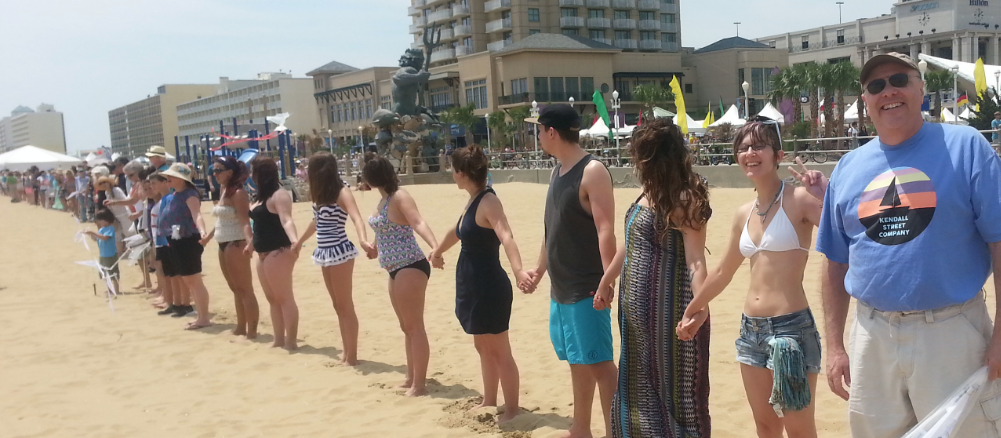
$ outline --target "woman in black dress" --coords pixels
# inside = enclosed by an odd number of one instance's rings
[[[458,242],[462,243],[456,270],[456,315],[466,333],[473,335],[475,346],[480,356],[484,387],[483,401],[479,407],[497,406],[498,383],[503,388],[505,406],[499,422],[509,421],[518,415],[519,372],[511,351],[508,330],[513,296],[511,283],[500,263],[499,246],[503,245],[518,284],[531,283],[523,269],[520,255],[501,203],[492,189],[487,186],[488,159],[481,149],[476,145],[458,149],[452,156],[453,178],[460,189],[466,190],[470,195],[466,208],[455,227],[447,233],[442,243],[431,252],[429,260],[435,268],[444,269],[442,254]]]

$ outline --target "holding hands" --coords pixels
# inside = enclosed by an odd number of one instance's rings
[[[679,339],[683,341],[688,341],[693,339],[709,315],[708,308],[704,308],[693,312],[691,309],[687,309],[682,319],[676,328],[676,333]]]
[[[371,243],[366,241],[361,241],[360,245],[364,251],[368,259],[376,259],[378,254],[376,246]]]

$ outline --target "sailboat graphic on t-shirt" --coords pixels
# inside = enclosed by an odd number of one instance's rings
[[[858,211],[859,221],[866,229],[866,235],[875,242],[886,245],[895,245],[905,243],[917,237],[931,222],[937,202],[936,194],[931,180],[922,172],[913,168],[895,168],[876,177],[865,189],[859,200]]]

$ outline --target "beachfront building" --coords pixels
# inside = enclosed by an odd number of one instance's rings
[[[26,145],[30,145],[60,153],[66,154],[66,145],[63,114],[55,109],[53,105],[47,104],[40,104],[36,110],[23,106],[19,106],[12,111],[10,116],[0,119],[0,154]]]
[[[997,65],[1001,63],[1001,7],[988,5],[996,0],[902,0],[893,5],[889,14],[815,28],[762,37],[754,40],[772,47],[788,51],[790,64],[809,62],[831,63],[848,60],[859,66],[876,54],[895,52],[907,54],[916,59],[922,54],[960,61],[973,62],[982,57],[985,63]]]
[[[434,26],[440,27],[440,45],[431,56],[432,65],[457,63],[461,57],[488,51],[496,52],[535,34],[548,33],[583,37],[626,51],[653,52],[679,52],[681,48],[680,15],[679,0],[413,0],[408,12],[412,19],[410,32],[415,38],[412,48],[422,48],[426,31]]]
[[[743,109],[744,95],[742,84],[746,81],[749,85],[747,96],[747,114],[754,115],[761,111],[769,100],[770,84],[769,80],[773,72],[786,68],[789,63],[789,56],[787,51],[770,47],[764,44],[739,37],[732,37],[723,39],[700,49],[692,51],[686,48],[682,63],[695,69],[699,84],[704,85],[696,88],[697,99],[692,100],[686,94],[686,104],[692,114],[704,114],[708,106],[716,110],[716,118],[721,117],[717,110],[720,102],[726,107],[732,104],[736,104]]]
[[[388,80],[399,67],[371,67],[362,70],[333,61],[306,73],[314,79],[314,98],[316,106],[316,111],[321,121],[320,135],[328,141],[340,145],[361,145],[362,128],[370,125],[373,113],[380,108],[391,109],[391,86]],[[381,87],[389,88],[384,93]]]
[[[313,98],[313,82],[308,78],[294,78],[290,73],[260,73],[256,79],[242,80],[231,80],[226,77],[221,77],[218,84],[213,86],[213,93],[202,97],[181,102],[176,107],[178,132],[181,148],[185,146],[183,138],[187,136],[189,144],[199,144],[204,136],[221,132],[232,136],[249,134],[250,130],[255,130],[262,136],[276,127],[274,123],[266,123],[265,117],[285,113],[291,114],[285,124],[294,134],[312,134],[320,125]],[[174,149],[174,137],[167,140],[167,150]],[[277,148],[277,139],[270,144]],[[219,144],[217,139],[214,147]]]
[[[157,145],[164,146],[173,145],[173,140],[178,132],[178,120],[176,108],[178,104],[214,94],[217,87],[213,84],[167,84],[159,86],[156,94],[124,106],[109,111],[109,121],[112,151],[130,157],[143,155],[152,146]]]

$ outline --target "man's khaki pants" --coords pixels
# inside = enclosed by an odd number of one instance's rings
[[[963,304],[924,312],[881,312],[859,301],[851,332],[848,350],[852,382],[849,401],[850,425],[853,438],[899,438],[926,416],[976,371],[984,365],[985,351],[994,330],[982,294]],[[1001,430],[1001,385],[999,380],[987,386],[960,429],[951,436],[955,438],[998,438]]]

